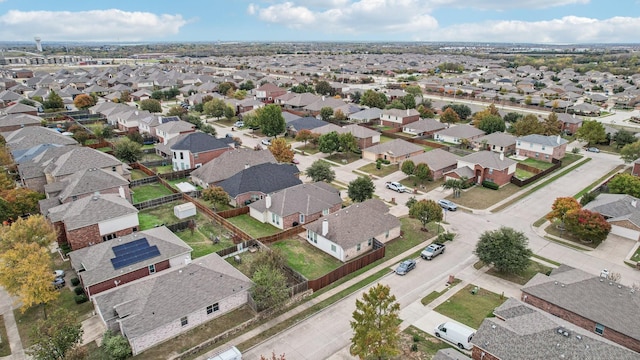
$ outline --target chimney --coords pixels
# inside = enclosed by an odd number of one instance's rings
[[[124,186],[119,186],[119,196],[124,199],[126,199],[125,191],[123,187]]]
[[[100,197],[100,193],[101,192],[97,191],[92,195],[92,200],[94,200],[94,201],[99,199]]]
[[[250,166],[247,162],[244,167],[246,169],[248,169]]]
[[[559,135],[557,135],[557,139],[556,140],[559,145],[561,141],[561,136]]]
[[[271,206],[271,196],[267,194],[265,197],[265,205],[268,210]]]
[[[322,236],[326,236],[327,235],[329,230],[328,221],[327,219],[324,219],[322,223]]]
[[[502,152],[500,152],[500,161],[504,161],[504,153]]]
[[[406,109],[406,113],[408,117],[410,114],[410,109]]]
[[[631,201],[631,205],[635,208],[637,207],[637,201],[638,200],[634,199]]]

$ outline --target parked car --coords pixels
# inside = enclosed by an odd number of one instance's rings
[[[407,259],[409,260],[406,260],[401,263],[400,264],[395,271],[397,275],[404,275],[415,268],[416,264],[416,261],[412,259]]]
[[[66,283],[64,278],[60,277],[56,277],[52,282],[52,284],[56,289],[60,289],[64,287]]]
[[[300,163],[298,159],[294,158],[293,157],[292,163],[295,164],[299,164]]]
[[[244,127],[244,122],[242,121],[237,121],[234,123],[234,127],[236,127],[240,128]]]
[[[262,138],[261,143],[266,146],[270,146],[271,144],[271,140],[269,139],[263,139]]]
[[[601,152],[600,151],[597,147],[589,147],[587,150],[587,151],[597,153]]]
[[[54,270],[54,272],[53,272],[56,278],[63,278],[65,275],[65,271],[63,270]]]
[[[456,211],[457,209],[457,205],[449,200],[441,199],[439,201],[438,199],[438,204],[444,209],[450,211]]]
[[[444,244],[438,243],[433,243],[429,245],[421,252],[421,257],[426,260],[430,260],[437,256],[445,251],[446,247]]]
[[[399,193],[408,192],[408,190],[405,186],[398,182],[386,182],[385,185],[387,189],[393,190],[399,192]]]

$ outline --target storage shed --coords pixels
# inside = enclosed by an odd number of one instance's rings
[[[188,217],[196,215],[196,205],[190,202],[188,202],[183,204],[177,205],[174,208],[174,215],[180,219],[184,219]]]

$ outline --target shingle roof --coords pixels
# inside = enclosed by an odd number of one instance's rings
[[[505,133],[501,132],[495,132],[490,134],[489,134],[476,139],[475,142],[480,143],[486,140],[487,144],[507,147],[516,144],[516,137],[510,134]]]
[[[484,351],[498,358],[517,360],[542,359],[575,359],[585,360],[608,359],[638,359],[638,354],[559,318],[512,298],[494,310],[497,317],[485,319],[472,339],[472,343]],[[566,330],[567,336],[563,335]]]
[[[304,228],[312,231],[318,234],[322,234],[322,224],[325,219],[328,221],[328,232],[324,237],[339,245],[344,249],[348,249],[373,237],[392,229],[400,226],[400,221],[394,216],[388,213],[388,207],[381,201],[377,199],[370,199],[361,203],[357,203],[332,214],[324,216],[313,222],[305,225]]]
[[[440,130],[446,128],[446,124],[441,123],[441,122],[434,119],[423,119],[404,125],[403,126],[403,131],[410,130],[418,133],[425,132],[430,132]]]
[[[368,121],[376,119],[379,119],[382,112],[382,110],[377,108],[368,108],[370,109],[365,109],[359,112],[349,115],[349,119],[354,120],[364,121]]]
[[[596,322],[627,336],[640,340],[640,292],[631,289],[623,285],[612,282],[578,269],[563,265],[548,276],[538,274],[536,281],[531,284],[527,283],[522,289],[523,293],[528,293],[550,303]]]
[[[294,214],[301,214],[308,215],[317,213],[342,203],[339,191],[330,185],[324,182],[318,182],[307,184],[301,184],[283,189],[269,195],[271,199],[271,205],[269,209],[266,208],[266,197],[250,204],[249,207],[261,212],[268,210],[283,217]]]
[[[42,119],[36,116],[23,113],[14,113],[4,116],[0,117],[0,127],[9,126],[27,126],[40,125]]]
[[[188,254],[192,251],[191,247],[179,238],[165,226],[161,226],[156,228],[145,230],[70,252],[69,255],[73,268],[78,270],[85,269],[79,274],[85,287],[100,283],[116,277],[120,275],[144,268],[150,265],[182,255]],[[124,268],[114,269],[111,259],[116,257],[112,247],[129,243],[143,238],[146,238],[150,246],[157,246],[160,254],[154,257],[138,262],[132,264]]]
[[[28,149],[35,146],[43,144],[75,145],[77,145],[77,141],[70,137],[61,134],[55,130],[43,127],[31,126],[33,127],[26,127],[12,132],[5,136],[5,140],[11,151]]]
[[[264,163],[276,163],[277,161],[271,152],[267,150],[262,150],[258,151],[244,148],[238,148],[231,151],[225,152],[218,157],[191,172],[192,177],[197,178],[208,184],[219,182],[232,176],[249,166],[253,166]]]
[[[459,158],[459,156],[444,150],[440,149],[435,149],[430,151],[413,156],[405,160],[410,160],[414,162],[414,164],[424,163],[428,165],[431,170],[439,170],[456,165]]]
[[[194,154],[214,150],[228,148],[233,143],[233,139],[229,138],[223,138],[219,139],[206,133],[198,132],[184,134],[180,137],[175,139],[178,140],[171,146],[171,150],[186,150]]]
[[[109,194],[93,196],[85,197],[72,202],[63,204],[59,206],[49,209],[48,216],[51,222],[63,221],[67,230],[72,230],[80,228],[132,214],[137,214],[138,210],[126,200],[117,195]]]
[[[206,307],[240,292],[247,291],[252,285],[251,281],[243,274],[215,253],[199,258],[187,265],[166,270],[114,289],[99,294],[94,297],[98,309],[106,320],[114,320],[114,313],[120,316],[119,320],[127,336],[132,339],[143,335],[170,323],[178,323],[182,317],[200,310],[204,313]]]
[[[451,126],[447,129],[436,132],[436,134],[441,135],[455,137],[463,139],[466,139],[474,137],[481,136],[485,134],[485,132],[476,128],[473,126],[466,124],[461,124],[463,125]]]
[[[536,134],[532,134],[517,138],[518,141],[532,143],[541,145],[554,147],[562,145],[567,143],[567,140],[563,139],[560,135],[554,136],[556,135],[550,135],[548,136]]]
[[[67,152],[56,159],[44,169],[44,172],[52,175],[56,177],[64,176],[72,174],[82,170],[93,168],[109,168],[116,166],[122,165],[122,162],[113,156],[97,150],[86,147],[77,147],[72,150]]]
[[[474,153],[470,154],[459,159],[459,161],[468,163],[477,164],[483,167],[483,168],[487,168],[499,170],[503,170],[507,168],[516,163],[516,161],[504,156],[501,154],[491,151],[479,151]]]
[[[116,172],[96,168],[92,168],[79,171],[59,182],[64,186],[58,197],[61,202],[65,202],[70,197],[99,192],[107,189],[111,189],[119,187],[125,187],[125,191],[129,191],[128,185],[129,181]]]
[[[376,154],[390,153],[395,157],[399,157],[403,156],[419,151],[424,150],[424,148],[420,146],[401,139],[396,139],[383,143],[381,143],[364,149],[364,151]]]
[[[296,175],[300,172],[296,165],[288,164],[262,163],[245,169],[217,184],[221,187],[233,198],[241,194],[253,191],[261,192],[266,194],[274,192],[282,189],[300,184],[301,180]]]
[[[627,220],[639,227],[640,227],[640,199],[624,194],[610,194],[604,193],[599,195],[592,201],[583,207],[585,209],[597,212],[604,216],[610,222],[612,221]]]
[[[312,117],[304,117],[291,121],[287,123],[287,127],[292,129],[296,131],[305,130],[312,130],[329,124],[328,122]]]

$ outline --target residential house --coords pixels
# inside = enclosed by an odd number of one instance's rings
[[[293,120],[287,123],[287,132],[290,136],[295,137],[299,131],[304,130],[308,130],[315,133],[315,129],[328,125],[329,123],[325,121],[310,116],[308,117],[304,117]]]
[[[3,112],[7,115],[22,114],[36,116],[38,115],[38,110],[36,107],[28,105],[21,103],[16,103],[14,104],[9,106],[3,109]]]
[[[457,169],[464,168],[470,169],[471,171],[466,170],[466,173],[472,174],[468,179],[480,184],[484,181],[490,181],[500,186],[508,184],[516,171],[517,162],[509,158],[505,157],[503,153],[498,153],[491,151],[479,151],[458,159]],[[445,173],[445,177],[461,178],[458,172]]]
[[[374,107],[375,108],[370,108],[359,111],[348,116],[349,120],[353,122],[360,123],[366,123],[373,122],[379,120],[381,116],[382,110]]]
[[[447,143],[454,144],[460,144],[466,141],[471,144],[477,139],[486,134],[485,132],[471,125],[467,124],[460,124],[462,125],[450,126],[449,128],[435,132],[434,137],[435,140]]]
[[[175,337],[232,311],[247,303],[252,281],[217,254],[213,253],[197,259],[186,265],[173,267],[122,286],[101,293],[93,297],[97,313],[108,329],[121,334],[128,340],[134,356],[159,343]]]
[[[576,133],[582,125],[584,119],[581,117],[574,114],[561,113],[557,113],[558,120],[563,124],[561,130],[566,133],[571,135]]]
[[[230,204],[233,206],[242,206],[261,199],[266,195],[302,183],[298,177],[299,173],[297,166],[290,164],[263,163],[257,165],[251,166],[218,183],[217,186],[221,187],[226,191],[230,198]]]
[[[501,132],[495,132],[490,134],[482,136],[474,140],[476,147],[480,150],[485,150],[492,151],[505,154],[505,155],[510,156],[516,152],[516,137],[510,134]]]
[[[372,130],[366,127],[354,124],[343,126],[339,126],[332,123],[327,124],[327,125],[314,129],[313,132],[323,135],[334,131],[339,134],[350,133],[354,136],[358,144],[358,148],[363,149],[374,145],[380,143],[380,133],[374,130]]]
[[[306,230],[306,240],[312,245],[343,262],[349,261],[374,249],[374,242],[385,243],[400,236],[400,221],[393,215],[389,214],[387,206],[381,201],[377,199],[370,199],[360,203],[355,203],[332,214],[326,215],[303,226]]]
[[[433,179],[436,180],[443,178],[444,174],[456,169],[458,162],[459,156],[441,149],[433,149],[433,150],[421,153],[402,161],[400,168],[402,168],[402,162],[409,160],[413,161],[415,165],[422,163],[427,164],[430,170],[431,170]]]
[[[4,135],[6,144],[14,156],[16,151],[27,150],[40,145],[47,144],[66,146],[69,145],[76,145],[79,143],[71,137],[63,135],[56,130],[44,127],[34,126],[24,127]]]
[[[367,160],[374,161],[378,159],[387,160],[394,164],[399,162],[412,156],[415,156],[424,152],[424,148],[420,146],[401,139],[396,139],[368,147],[362,150],[362,158]]]
[[[173,138],[165,144],[156,144],[156,150],[164,154],[168,150],[171,157],[174,171],[198,168],[203,165],[219,156],[223,153],[234,149],[235,144],[232,138],[216,138],[208,134],[200,132],[181,134]]]
[[[640,176],[640,159],[637,159],[633,162],[632,167],[632,175],[636,176]]]
[[[301,111],[305,107],[317,101],[322,99],[322,97],[318,95],[307,93],[303,93],[299,94],[296,94],[296,96],[290,99],[284,101],[284,109],[294,110]]]
[[[562,265],[552,271],[550,275],[536,274],[522,289],[522,301],[577,326],[636,352],[640,352],[640,302],[640,293],[634,289],[615,282],[607,277],[607,273],[595,276],[582,270],[576,269],[566,265]],[[618,358],[608,355],[605,357]]]
[[[204,188],[211,186],[236,174],[245,169],[259,164],[268,163],[278,163],[270,150],[256,150],[244,148],[235,148],[235,149],[225,152],[216,158],[191,172],[190,176],[192,182]]]
[[[381,125],[385,126],[389,126],[397,128],[401,128],[405,125],[414,122],[418,121],[420,119],[420,115],[418,111],[414,109],[400,110],[402,109],[384,109],[380,115],[380,119]]]
[[[170,140],[181,135],[190,133],[194,133],[196,129],[194,124],[182,120],[178,119],[163,119],[162,122],[155,127],[155,135],[161,143],[166,144]]]
[[[265,103],[273,103],[274,99],[287,93],[287,89],[278,87],[277,85],[270,83],[266,83],[255,89],[255,93],[256,99]]]
[[[164,226],[159,226],[148,230],[137,232],[87,247],[73,251],[68,254],[72,267],[77,274],[86,293],[90,298],[99,293],[176,266],[187,264],[191,261],[191,254],[192,248]]]
[[[412,135],[419,136],[432,137],[435,132],[442,130],[447,128],[447,124],[442,123],[434,119],[421,119],[403,126],[402,128],[402,132]]]
[[[620,236],[636,241],[640,240],[640,200],[630,195],[622,194],[615,194],[603,193],[598,195],[595,199],[582,208],[599,213],[603,216],[611,226],[611,233]]]
[[[347,104],[343,100],[330,97],[322,96],[321,98],[312,103],[302,108],[310,113],[316,117],[320,112],[322,108],[330,108],[335,111],[337,109],[345,106]]]
[[[515,299],[509,298],[492,312],[496,317],[489,317],[485,319],[477,330],[472,340],[473,345],[472,356],[473,360],[494,360],[507,359],[518,360],[541,359],[578,359],[585,360],[610,359],[621,359],[630,360],[639,358],[638,354],[604,338],[595,332],[578,328],[570,322]],[[591,293],[583,298],[591,299]]]
[[[0,116],[0,133],[6,133],[18,130],[22,128],[29,127],[41,127],[43,121],[40,117],[23,113],[16,113],[3,116]]]
[[[565,155],[568,142],[559,135],[555,136],[551,135],[549,136],[534,134],[532,134],[517,138],[516,145],[516,151],[517,155],[542,161],[549,162],[554,162],[563,158]]]
[[[249,204],[250,212],[250,216],[263,223],[268,223],[278,228],[283,230],[313,221],[323,216],[338,211],[342,205],[342,200],[338,190],[332,186],[324,182],[314,182],[316,183],[301,184],[283,189],[279,191],[266,195],[261,199]]]
[[[86,197],[51,208],[44,214],[53,224],[57,232],[57,241],[60,245],[68,244],[71,249],[75,250],[126,235],[138,230],[139,225],[137,209],[125,199],[119,195],[111,194],[96,194]]]

